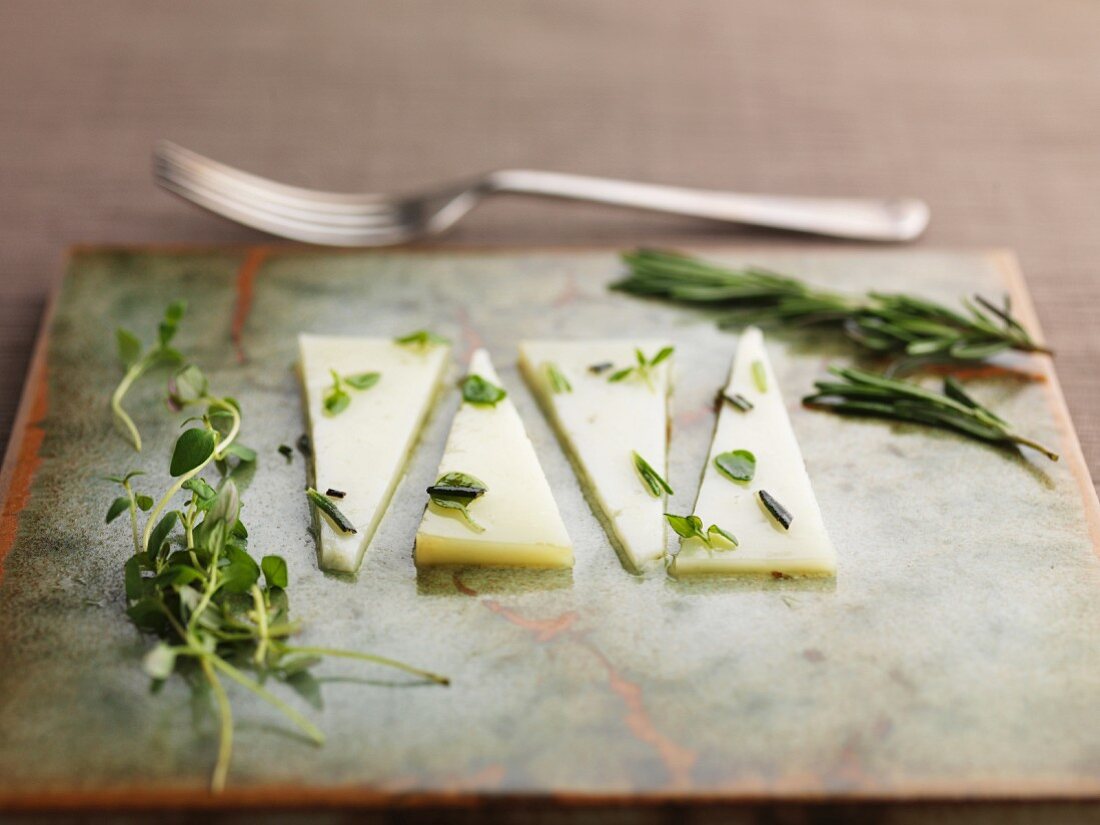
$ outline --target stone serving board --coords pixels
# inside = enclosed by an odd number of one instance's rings
[[[820,331],[774,333],[768,346],[840,561],[836,581],[737,580],[677,583],[658,568],[640,578],[625,572],[582,494],[568,461],[514,367],[521,337],[668,337],[677,343],[670,477],[673,511],[689,512],[713,425],[712,397],[725,378],[738,339],[700,311],[636,299],[605,289],[620,272],[614,251],[333,252],[277,247],[227,250],[77,250],[57,297],[31,372],[19,424],[0,479],[0,800],[3,806],[442,803],[515,797],[563,802],[798,799],[1091,798],[1100,796],[1100,572],[1097,501],[1048,359],[1025,356],[972,378],[972,391],[1027,433],[1060,449],[1059,463],[905,425],[845,419],[801,408],[799,398],[830,363],[848,361],[854,350],[838,336]],[[177,677],[153,695],[139,662],[149,644],[124,616],[121,569],[130,547],[124,522],[102,523],[114,490],[98,477],[129,468],[145,468],[144,489],[164,489],[168,453],[181,421],[163,405],[163,376],[141,381],[127,402],[147,442],[137,455],[112,425],[106,398],[119,377],[112,329],[123,324],[148,339],[165,304],[178,296],[191,302],[178,343],[244,411],[242,441],[260,451],[260,463],[243,496],[253,553],[281,553],[290,563],[292,612],[304,622],[303,643],[371,650],[447,673],[452,687],[427,686],[393,672],[345,661],[324,664],[314,708],[279,684],[274,687],[314,719],[329,739],[321,749],[299,739],[271,709],[231,686],[238,731],[228,790],[216,799],[206,791],[217,743],[209,702]],[[454,377],[474,346],[487,346],[528,427],[576,546],[572,574],[441,570],[418,574],[411,559],[412,540],[458,398],[453,389],[441,398],[357,578],[320,573],[304,496],[305,464],[276,453],[304,430],[293,365],[298,331],[392,336],[427,327],[455,341]],[[1009,294],[1032,329],[1035,314],[1008,253],[880,251],[783,253],[719,248],[701,252],[732,264],[756,262],[841,290],[904,290],[951,301],[969,293]]]

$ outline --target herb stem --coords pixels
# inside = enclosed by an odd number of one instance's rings
[[[215,697],[219,712],[219,741],[218,754],[211,782],[211,792],[220,793],[225,788],[232,752],[233,727],[232,710],[225,690],[210,663],[211,656],[200,656],[200,665]]]
[[[122,485],[126,493],[129,500],[129,515],[135,549],[135,553],[141,552],[141,548],[137,518],[137,509],[136,498],[131,485],[129,478],[125,478]]]
[[[221,399],[207,397],[202,400],[207,401],[211,409],[216,407],[226,410],[231,414],[233,421],[229,431],[223,439],[219,441],[218,446],[213,456],[215,460],[223,460],[225,457],[225,451],[234,440],[239,432],[242,420],[240,413],[235,405]]]
[[[226,674],[229,678],[246,688],[281,712],[317,745],[323,744],[325,740],[324,734],[312,723],[296,710],[272,693],[217,655],[211,655],[207,657],[214,667]]]
[[[125,428],[137,453],[142,451],[142,441],[138,430],[133,420],[122,406],[122,400],[132,385],[144,372],[148,365],[146,359],[142,359],[129,368],[112,395],[110,405],[115,417]]]
[[[308,655],[327,656],[352,659],[374,663],[404,671],[442,685],[450,685],[450,678],[409,665],[400,661],[374,654],[333,648],[302,646],[279,645],[280,651]]]
[[[254,584],[251,589],[259,634],[259,638],[254,656],[257,666],[263,667],[266,659],[267,650],[269,643],[269,633],[267,621],[267,608],[263,594],[258,585]]]

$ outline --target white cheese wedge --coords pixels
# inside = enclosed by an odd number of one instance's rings
[[[709,455],[694,510],[706,531],[713,524],[735,535],[739,545],[734,548],[716,538],[711,549],[698,538],[683,539],[669,570],[675,575],[771,573],[813,575],[834,575],[836,568],[835,552],[829,538],[759,329],[747,328],[741,335],[725,395],[741,395],[754,406],[750,411],[742,411],[726,400],[722,403]],[[744,449],[756,456],[755,476],[748,482],[734,482],[717,468],[715,460],[719,454]],[[757,493],[764,489],[793,516],[789,529],[783,529],[763,506]],[[755,374],[760,371],[765,389],[761,390]]]
[[[651,494],[635,466],[632,453],[637,452],[661,477],[667,477],[668,419],[667,405],[671,382],[671,357],[649,370],[647,377],[636,373],[616,383],[608,380],[615,371],[636,364],[636,348],[651,359],[669,343],[664,341],[588,340],[584,341],[527,341],[520,344],[520,366],[571,458],[592,505],[627,567],[639,573],[650,561],[663,557],[666,549],[665,496]],[[552,380],[555,369],[569,386]]]
[[[508,395],[494,405],[463,402],[455,416],[436,478],[449,473],[464,473],[483,483],[486,492],[467,506],[472,525],[460,511],[429,503],[415,539],[415,561],[418,566],[446,564],[501,567],[568,568],[573,566],[573,548],[547,480],[512,399]],[[478,349],[471,358],[469,373],[503,388],[486,351]]]
[[[399,345],[390,339],[301,335],[299,339],[301,372],[311,436],[315,485],[323,494],[329,487],[347,494],[333,501],[358,531],[353,534],[340,532],[327,517],[318,514],[320,566],[331,571],[355,572],[403,474],[449,362],[450,347],[442,343],[423,347]],[[376,372],[381,375],[376,385],[364,390],[346,389],[351,402],[335,416],[324,411],[324,397],[334,384],[332,370],[342,376]]]

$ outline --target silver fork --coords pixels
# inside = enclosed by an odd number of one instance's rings
[[[488,195],[507,193],[575,200],[830,236],[877,241],[908,241],[920,236],[929,221],[928,205],[917,199],[848,199],[744,194],[674,187],[533,170],[500,170],[466,181],[404,196],[330,193],[285,185],[224,165],[165,140],[156,145],[154,156],[155,177],[160,186],[216,214],[274,235],[315,244],[342,246],[380,246],[400,243],[446,231]]]

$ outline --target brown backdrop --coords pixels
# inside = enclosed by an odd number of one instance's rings
[[[298,183],[339,189],[402,188],[500,166],[519,165],[742,190],[831,194],[919,194],[932,202],[934,222],[923,245],[1010,246],[1018,250],[1048,336],[1059,351],[1060,372],[1094,478],[1100,468],[1100,369],[1100,276],[1093,272],[1100,253],[1100,4],[1089,0],[923,0],[904,4],[873,0],[661,2],[572,0],[549,2],[235,2],[7,0],[0,11],[0,445],[6,441],[30,346],[48,289],[59,274],[62,251],[70,242],[246,242],[258,236],[193,210],[153,188],[147,155],[155,139],[166,136],[231,163]],[[490,204],[462,224],[451,240],[470,244],[714,239],[721,231],[698,223],[511,199]],[[734,237],[794,244],[797,239],[744,232]]]

